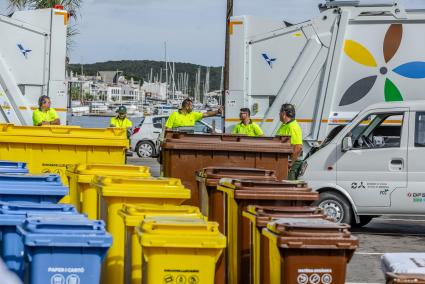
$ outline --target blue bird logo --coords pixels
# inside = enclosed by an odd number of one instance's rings
[[[17,44],[17,46],[26,59],[28,59],[28,53],[32,51],[33,50],[27,49],[26,49],[21,45],[23,44]]]
[[[262,53],[262,55],[265,60],[270,67],[271,69],[272,67],[272,63],[276,61],[278,59],[274,58],[269,58],[267,54],[266,53]]]

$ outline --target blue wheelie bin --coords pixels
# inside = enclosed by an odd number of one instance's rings
[[[2,161],[0,159],[0,175],[7,174],[19,174],[17,175],[24,174],[28,174],[29,172],[26,163],[22,162]],[[2,234],[0,229],[0,243],[2,239]],[[1,247],[0,249],[0,255],[1,253]]]
[[[0,201],[4,201],[8,202],[13,201],[22,201],[38,203],[58,203],[64,196],[68,194],[68,188],[62,184],[60,176],[52,174],[38,175],[15,175],[10,174],[6,175],[0,175]]]
[[[17,170],[16,169],[15,174],[0,174],[0,201],[11,202],[16,201],[38,203],[58,203],[62,198],[68,194],[68,188],[63,185],[59,175],[48,174],[44,175],[31,175],[27,174],[23,175],[16,174]],[[2,240],[2,232],[0,226],[0,240]],[[9,170],[14,167],[12,165]],[[18,169],[21,166],[17,166]]]
[[[27,164],[23,162],[3,161],[0,160],[0,174],[28,174],[29,172],[27,166]]]
[[[14,272],[23,280],[24,273],[24,245],[21,237],[17,232],[17,226],[23,224],[26,218],[33,215],[54,216],[66,214],[67,215],[76,215],[78,213],[74,206],[62,204],[42,204],[23,202],[0,202],[0,228],[2,229],[3,239],[1,246],[1,251],[0,256],[10,270]]]
[[[28,284],[44,284],[48,283],[63,284],[98,284],[100,281],[100,276],[102,261],[108,249],[112,243],[112,236],[105,231],[105,226],[104,221],[72,218],[72,216],[41,217],[27,218],[23,225],[18,227],[19,234],[22,235],[26,253],[25,260],[29,268],[26,278]]]

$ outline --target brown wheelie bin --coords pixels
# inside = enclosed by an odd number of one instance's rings
[[[207,167],[196,172],[196,178],[198,185],[198,190],[200,198],[200,204],[201,212],[211,220],[218,222],[222,227],[224,222],[223,217],[219,218],[216,214],[222,212],[223,210],[224,201],[223,192],[217,190],[217,186],[221,178],[247,179],[250,180],[271,180],[276,181],[277,179],[274,170],[270,170],[251,168],[229,167]]]
[[[240,135],[218,134],[205,135],[197,134],[189,134],[182,132],[167,131],[161,146],[161,160],[163,177],[173,177],[181,179],[184,186],[192,191],[191,198],[183,204],[199,206],[200,200],[195,175],[195,171],[211,166],[240,167],[244,167],[275,170],[277,179],[281,180],[286,178],[288,174],[288,158],[292,151],[289,136],[275,137],[251,137]]]
[[[243,212],[243,216],[250,220],[250,264],[250,284],[270,284],[269,265],[269,248],[268,239],[261,235],[262,229],[266,227],[269,222],[282,218],[319,218],[332,220],[331,218],[326,216],[321,208],[313,206],[263,206],[251,205]],[[242,267],[242,271],[246,271],[249,269]]]
[[[226,220],[225,219],[224,233],[228,238],[228,246],[225,251],[224,265],[227,269],[227,284],[249,283],[250,243],[249,233],[250,229],[250,224],[247,218],[242,218],[242,213],[249,205],[272,206],[308,206],[318,199],[318,193],[312,191],[305,182],[299,181],[269,181],[226,179],[221,179],[217,189],[225,194],[225,205],[224,205]],[[240,267],[244,268],[243,272]]]
[[[399,252],[397,253],[385,253],[381,258],[381,266],[385,276],[387,284],[404,283],[412,283],[425,284],[425,253],[421,252]]]
[[[262,232],[269,240],[270,274],[270,284],[307,283],[345,283],[346,271],[346,267],[358,245],[358,239],[350,234],[349,229],[349,225],[336,223],[331,221],[322,219],[288,218],[270,222]]]
[[[258,180],[276,180],[275,171],[262,169],[250,168],[224,167],[208,167],[196,172],[196,179],[198,183],[198,191],[200,195],[201,211],[206,217],[207,215],[209,221],[214,221],[219,223],[219,231],[223,233],[224,232],[223,227],[225,223],[224,200],[224,196],[223,192],[217,190],[217,185],[221,178],[232,178]],[[225,273],[224,260],[223,262],[224,255],[222,254],[216,265],[216,270],[215,283],[220,284],[225,282]]]
[[[406,284],[408,283],[413,284],[411,283],[418,284],[425,284],[425,275],[423,274],[400,274],[387,272],[385,275],[386,279],[386,284]]]

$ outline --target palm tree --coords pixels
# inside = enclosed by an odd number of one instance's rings
[[[23,10],[36,9],[51,8],[56,5],[60,5],[64,7],[64,9],[68,11],[70,15],[73,20],[73,23],[68,25],[67,36],[67,51],[69,51],[72,44],[72,40],[75,35],[78,34],[78,31],[75,23],[78,17],[78,13],[81,7],[82,0],[8,0],[10,10]]]
[[[76,13],[74,12],[78,11],[81,6],[82,0],[8,0],[9,4],[11,8],[20,10],[23,9],[35,9],[50,8],[56,5],[59,5],[64,6],[65,9],[70,12],[72,17],[76,18]]]

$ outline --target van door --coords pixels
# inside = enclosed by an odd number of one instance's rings
[[[424,161],[425,153],[425,112],[419,112],[413,113],[412,111],[410,121],[410,131],[411,135],[409,137],[408,185],[407,191],[401,192],[397,195],[393,195],[395,200],[400,200],[400,205],[404,208],[408,208],[409,213],[417,213],[424,214],[425,210],[425,165]]]
[[[398,188],[405,190],[407,185],[407,150],[408,118],[409,114],[407,109],[392,110],[385,110],[372,112],[362,119],[346,136],[351,136],[353,142],[353,146],[350,150],[343,152],[340,144],[337,147],[337,184],[345,189],[353,199],[359,213],[365,213],[382,212],[382,207],[390,207],[391,203],[390,195]]]

